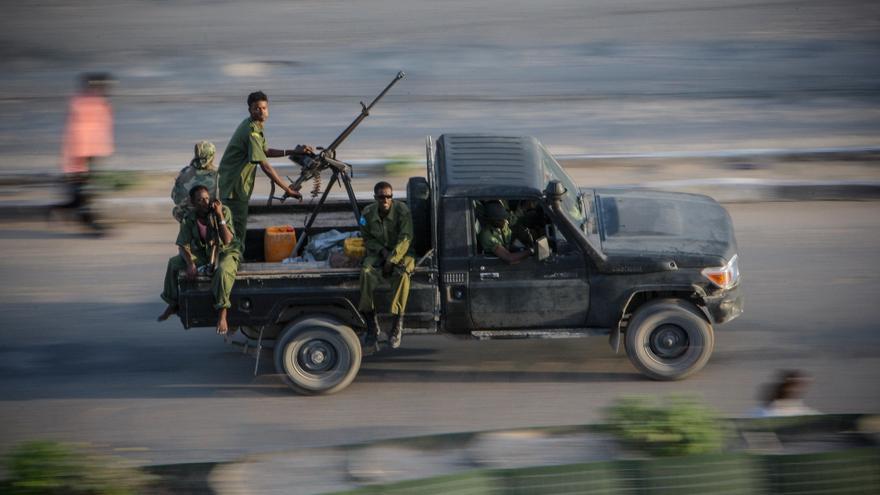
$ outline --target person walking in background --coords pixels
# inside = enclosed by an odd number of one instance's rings
[[[763,390],[762,405],[753,413],[753,417],[769,417],[811,415],[819,413],[804,404],[803,397],[811,380],[805,373],[797,370],[786,370],[779,372],[778,380],[765,386]]]
[[[176,179],[171,193],[171,197],[175,204],[172,214],[178,222],[182,222],[188,211],[192,206],[189,197],[189,192],[195,185],[201,185],[207,188],[212,199],[217,197],[217,171],[214,166],[215,146],[211,141],[200,141],[194,145],[194,156],[189,164],[181,170]]]
[[[269,116],[268,97],[261,90],[248,95],[247,101],[249,116],[241,122],[234,132],[222,156],[219,168],[219,194],[224,204],[230,208],[235,223],[234,228],[236,237],[240,240],[243,255],[246,241],[248,203],[253,192],[257,167],[259,166],[268,177],[283,190],[286,195],[298,199],[302,199],[300,193],[282,180],[274,169],[268,162],[268,158],[315,153],[311,146],[299,145],[294,149],[269,149],[263,132],[265,123]]]
[[[91,207],[90,177],[98,160],[108,158],[114,152],[113,119],[112,107],[107,97],[107,90],[111,80],[110,75],[93,73],[82,75],[80,92],[71,99],[63,140],[61,163],[62,170],[70,195],[69,201],[50,208],[50,214],[60,209],[74,211],[82,223],[96,232],[102,232],[102,227],[97,222]]]

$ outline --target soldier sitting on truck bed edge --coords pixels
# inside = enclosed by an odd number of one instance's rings
[[[391,277],[392,298],[390,311],[395,317],[389,339],[392,348],[400,347],[404,315],[410,289],[410,278],[414,269],[415,259],[409,255],[413,234],[412,218],[409,208],[402,202],[393,200],[392,185],[383,181],[374,185],[374,197],[376,202],[365,208],[359,222],[366,249],[366,253],[360,276],[361,293],[359,307],[367,323],[367,332],[364,344],[368,347],[375,346],[380,331],[374,303],[374,291],[384,278]]]
[[[217,333],[225,335],[228,331],[227,312],[231,306],[230,295],[235,280],[241,257],[240,242],[235,236],[231,227],[233,218],[229,208],[216,199],[212,199],[206,186],[196,185],[190,191],[190,201],[194,208],[188,211],[180,225],[179,232],[176,242],[180,254],[169,259],[161,298],[169,305],[158,318],[162,322],[178,311],[178,273],[185,271],[187,278],[194,279],[201,273],[212,275],[212,291],[214,298],[214,307],[218,312]]]

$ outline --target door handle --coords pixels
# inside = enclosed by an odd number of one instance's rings
[[[496,272],[491,272],[487,273],[481,273],[480,275],[480,279],[483,280],[500,280],[500,273]]]

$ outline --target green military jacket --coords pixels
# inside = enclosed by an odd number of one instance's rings
[[[180,246],[188,246],[198,265],[209,263],[211,252],[218,236],[209,223],[205,240],[201,238],[197,221],[197,216],[195,211],[190,210],[186,214],[181,222],[176,244]],[[235,250],[240,250],[239,241],[235,236],[234,229],[231,228],[232,222],[232,215],[228,207],[224,205],[222,208],[224,219],[230,231],[233,235],[233,239],[229,244],[223,245],[219,248],[219,253],[224,253]]]
[[[249,200],[253,191],[257,166],[261,162],[267,160],[266,154],[268,150],[267,142],[264,136],[262,124],[247,117],[236,129],[225,150],[219,166],[219,190],[221,199],[230,199],[242,201]]]
[[[495,247],[499,245],[509,250],[512,240],[512,230],[506,220],[502,228],[490,227],[486,227],[481,230],[478,237],[479,243],[481,248],[485,254],[494,254]]]
[[[388,260],[393,264],[399,264],[410,251],[411,242],[413,237],[413,230],[412,217],[409,209],[406,204],[398,201],[392,201],[392,205],[388,214],[383,219],[378,212],[378,205],[374,203],[367,206],[363,211],[359,222],[361,229],[361,234],[364,240],[367,257],[378,257],[383,249],[389,250],[391,254]]]

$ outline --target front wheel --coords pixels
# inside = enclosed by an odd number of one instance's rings
[[[331,394],[346,388],[354,379],[358,373],[361,361],[361,347],[357,336],[351,328],[328,318],[314,317],[295,322],[284,331],[275,346],[274,357],[276,370],[290,387],[300,394],[309,395]]]
[[[625,341],[627,355],[636,368],[645,375],[656,380],[678,380],[686,377],[703,368],[711,356],[714,346],[714,336],[712,327],[693,304],[682,300],[658,300],[649,302],[637,310],[626,330]]]

